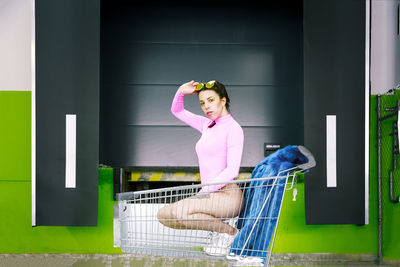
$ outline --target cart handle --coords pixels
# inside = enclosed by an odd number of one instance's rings
[[[300,165],[297,165],[296,167],[302,170],[306,170],[316,166],[316,162],[314,157],[312,154],[306,147],[299,145],[297,147],[302,154],[308,159],[308,162]]]

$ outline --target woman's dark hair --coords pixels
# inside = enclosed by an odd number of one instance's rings
[[[215,81],[215,84],[210,88],[206,88],[205,86],[199,91],[197,92],[199,93],[202,91],[208,90],[212,90],[216,92],[220,98],[221,100],[224,96],[226,99],[225,107],[229,113],[230,104],[230,100],[228,94],[224,85],[218,81]]]

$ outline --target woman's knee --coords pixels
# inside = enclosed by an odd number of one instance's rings
[[[157,217],[160,223],[167,227],[179,229],[187,227],[185,223],[187,222],[187,216],[181,212],[177,209],[170,206],[167,206],[160,209],[157,214]]]
[[[179,212],[177,208],[171,205],[167,206],[166,206],[158,210],[157,214],[157,218],[160,220],[176,220],[183,219],[184,217],[184,215]]]
[[[160,222],[164,224],[166,220],[170,220],[171,219],[171,215],[170,208],[169,206],[165,206],[165,207],[160,208],[157,213],[157,218]]]

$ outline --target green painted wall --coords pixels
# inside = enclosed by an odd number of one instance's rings
[[[0,213],[2,217],[0,221],[0,253],[120,253],[120,249],[113,247],[113,207],[115,203],[112,199],[112,169],[99,169],[99,188],[98,227],[31,227],[30,123],[31,92],[7,92],[1,91],[0,96]],[[277,236],[273,252],[292,253],[334,253],[377,254],[377,185],[376,162],[376,98],[371,96],[370,183],[370,224],[365,226],[347,225],[325,225],[315,226],[305,225],[304,204],[304,184],[301,180],[298,184],[297,201],[292,202],[292,192],[288,191],[285,198]],[[385,198],[385,228],[384,257],[394,259],[400,259],[400,246],[395,238],[400,236],[400,228],[396,226],[400,221],[400,203],[397,207]]]
[[[31,92],[14,92],[0,91],[0,217],[0,253],[120,253],[120,248],[113,248],[113,206],[114,202],[112,198],[112,169],[99,169],[99,190],[98,227],[51,227],[43,226],[31,227],[31,220],[31,134]]]

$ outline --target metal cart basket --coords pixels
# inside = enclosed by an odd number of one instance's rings
[[[242,210],[238,217],[230,218],[217,218],[238,228],[241,239],[237,237],[231,246],[229,256],[213,256],[206,253],[204,248],[210,245],[210,231],[186,229],[172,229],[161,224],[157,217],[158,210],[169,203],[173,203],[182,199],[194,196],[205,186],[217,185],[220,183],[171,187],[167,188],[123,193],[118,194],[121,247],[123,252],[138,254],[146,254],[150,255],[207,259],[218,260],[229,260],[231,266],[246,266],[246,262],[253,266],[269,266],[272,251],[275,238],[285,191],[294,188],[296,184],[296,175],[300,172],[305,172],[316,164],[314,160],[309,163],[279,172],[277,176],[260,178],[240,179],[222,184],[236,183],[245,195],[251,191],[251,197],[244,197]],[[229,205],[229,203],[215,203],[215,205]],[[255,205],[249,202],[255,201],[257,193],[257,204]],[[228,190],[223,188],[218,191]]]

